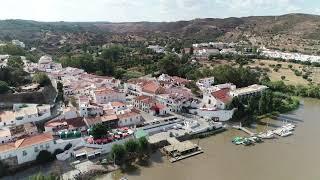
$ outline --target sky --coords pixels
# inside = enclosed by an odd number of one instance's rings
[[[290,13],[299,13],[316,14],[320,15],[320,0],[0,0],[0,19],[22,19],[42,21],[98,21],[121,22],[152,21],[166,21],[189,20],[197,18],[214,18],[237,17],[250,16],[273,15],[280,15]]]

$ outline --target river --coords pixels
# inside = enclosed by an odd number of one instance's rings
[[[316,138],[320,137],[320,119],[320,101],[312,99],[302,99],[302,104],[299,109],[291,113],[281,116],[297,124],[294,135],[284,138],[280,138],[272,140],[267,140],[263,143],[248,147],[232,145],[231,140],[234,136],[244,136],[245,134],[237,130],[229,130],[214,136],[199,140],[200,147],[204,150],[204,153],[175,163],[170,163],[165,157],[161,157],[159,153],[153,154],[148,166],[138,166],[135,170],[122,174],[117,171],[96,179],[118,179],[114,178],[124,175],[130,180],[200,180],[204,179],[217,180],[300,180],[304,179],[309,180],[320,180],[320,140]],[[268,128],[273,128],[281,125],[282,120],[264,120],[269,122]],[[265,129],[266,125],[255,125],[255,129],[259,131]],[[193,141],[197,143],[198,139]]]

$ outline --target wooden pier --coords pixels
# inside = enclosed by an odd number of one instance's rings
[[[253,136],[257,134],[252,132],[246,128],[241,126],[241,122],[240,125],[237,125],[231,126],[236,129],[241,130],[250,135],[251,136]]]

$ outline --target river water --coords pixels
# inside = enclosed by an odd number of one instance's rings
[[[320,180],[320,118],[320,101],[312,99],[303,99],[301,107],[297,110],[281,117],[297,124],[294,135],[284,138],[280,138],[272,140],[267,140],[263,143],[248,147],[232,145],[231,140],[234,136],[245,136],[245,134],[237,130],[229,130],[214,136],[199,140],[200,147],[204,150],[204,153],[172,164],[158,153],[153,154],[148,166],[137,166],[135,170],[122,174],[118,172],[111,173],[97,179],[116,179],[122,175],[126,176],[129,180],[200,180],[204,179],[217,180]],[[264,120],[269,122],[268,129],[274,128],[282,124],[282,120]],[[254,130],[260,131],[267,128],[265,125],[255,125]],[[193,141],[198,144],[198,139]]]

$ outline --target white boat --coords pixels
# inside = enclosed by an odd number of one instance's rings
[[[271,131],[266,131],[268,132],[258,134],[258,138],[259,137],[263,139],[273,139],[275,137],[273,132]]]
[[[294,133],[291,131],[285,130],[281,132],[280,135],[282,137],[286,137],[291,135]]]

